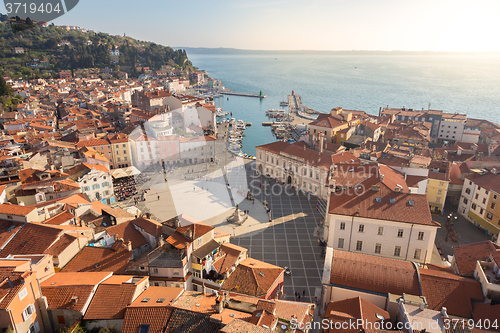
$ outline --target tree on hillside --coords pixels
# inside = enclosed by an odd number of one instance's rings
[[[13,91],[11,87],[7,85],[6,81],[1,77],[0,78],[0,96],[11,96],[13,93]]]

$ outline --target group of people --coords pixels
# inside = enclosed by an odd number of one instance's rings
[[[128,177],[124,178],[121,178],[115,181],[113,185],[114,187],[114,192],[116,197],[118,201],[122,201],[127,199],[135,195],[137,195],[136,183],[134,177]]]

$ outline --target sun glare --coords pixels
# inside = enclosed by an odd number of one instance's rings
[[[448,23],[439,36],[439,51],[469,52],[492,51],[500,51],[500,47],[493,37],[500,29],[498,18],[494,17],[497,15],[494,11],[488,11],[483,8],[477,7],[468,7],[455,12],[451,11],[448,13],[449,17],[443,19]]]

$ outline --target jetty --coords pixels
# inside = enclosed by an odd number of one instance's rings
[[[247,93],[243,92],[242,92],[222,91],[221,92],[222,94],[227,95],[231,95],[247,97],[252,97],[261,98],[265,98],[268,96],[263,94],[262,93],[261,91],[260,94]]]

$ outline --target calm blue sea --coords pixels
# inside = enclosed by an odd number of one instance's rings
[[[252,122],[253,126],[245,131],[243,151],[255,154],[255,146],[274,141],[269,127],[262,127],[261,123],[267,120],[264,112],[270,108],[279,108],[279,102],[293,90],[301,96],[303,104],[321,112],[329,112],[332,108],[340,106],[346,109],[362,110],[372,114],[378,114],[379,107],[389,106],[419,109],[429,107],[447,112],[467,113],[469,117],[482,118],[500,122],[500,54],[397,54],[389,53],[381,54],[362,52],[310,52],[236,51],[232,52],[211,50],[204,52],[188,50],[188,56],[194,65],[207,71],[211,77],[221,80],[225,87],[233,91],[257,93],[261,90],[267,95],[266,99],[229,96],[229,101],[225,98],[215,99],[216,104],[233,113],[234,118]]]

